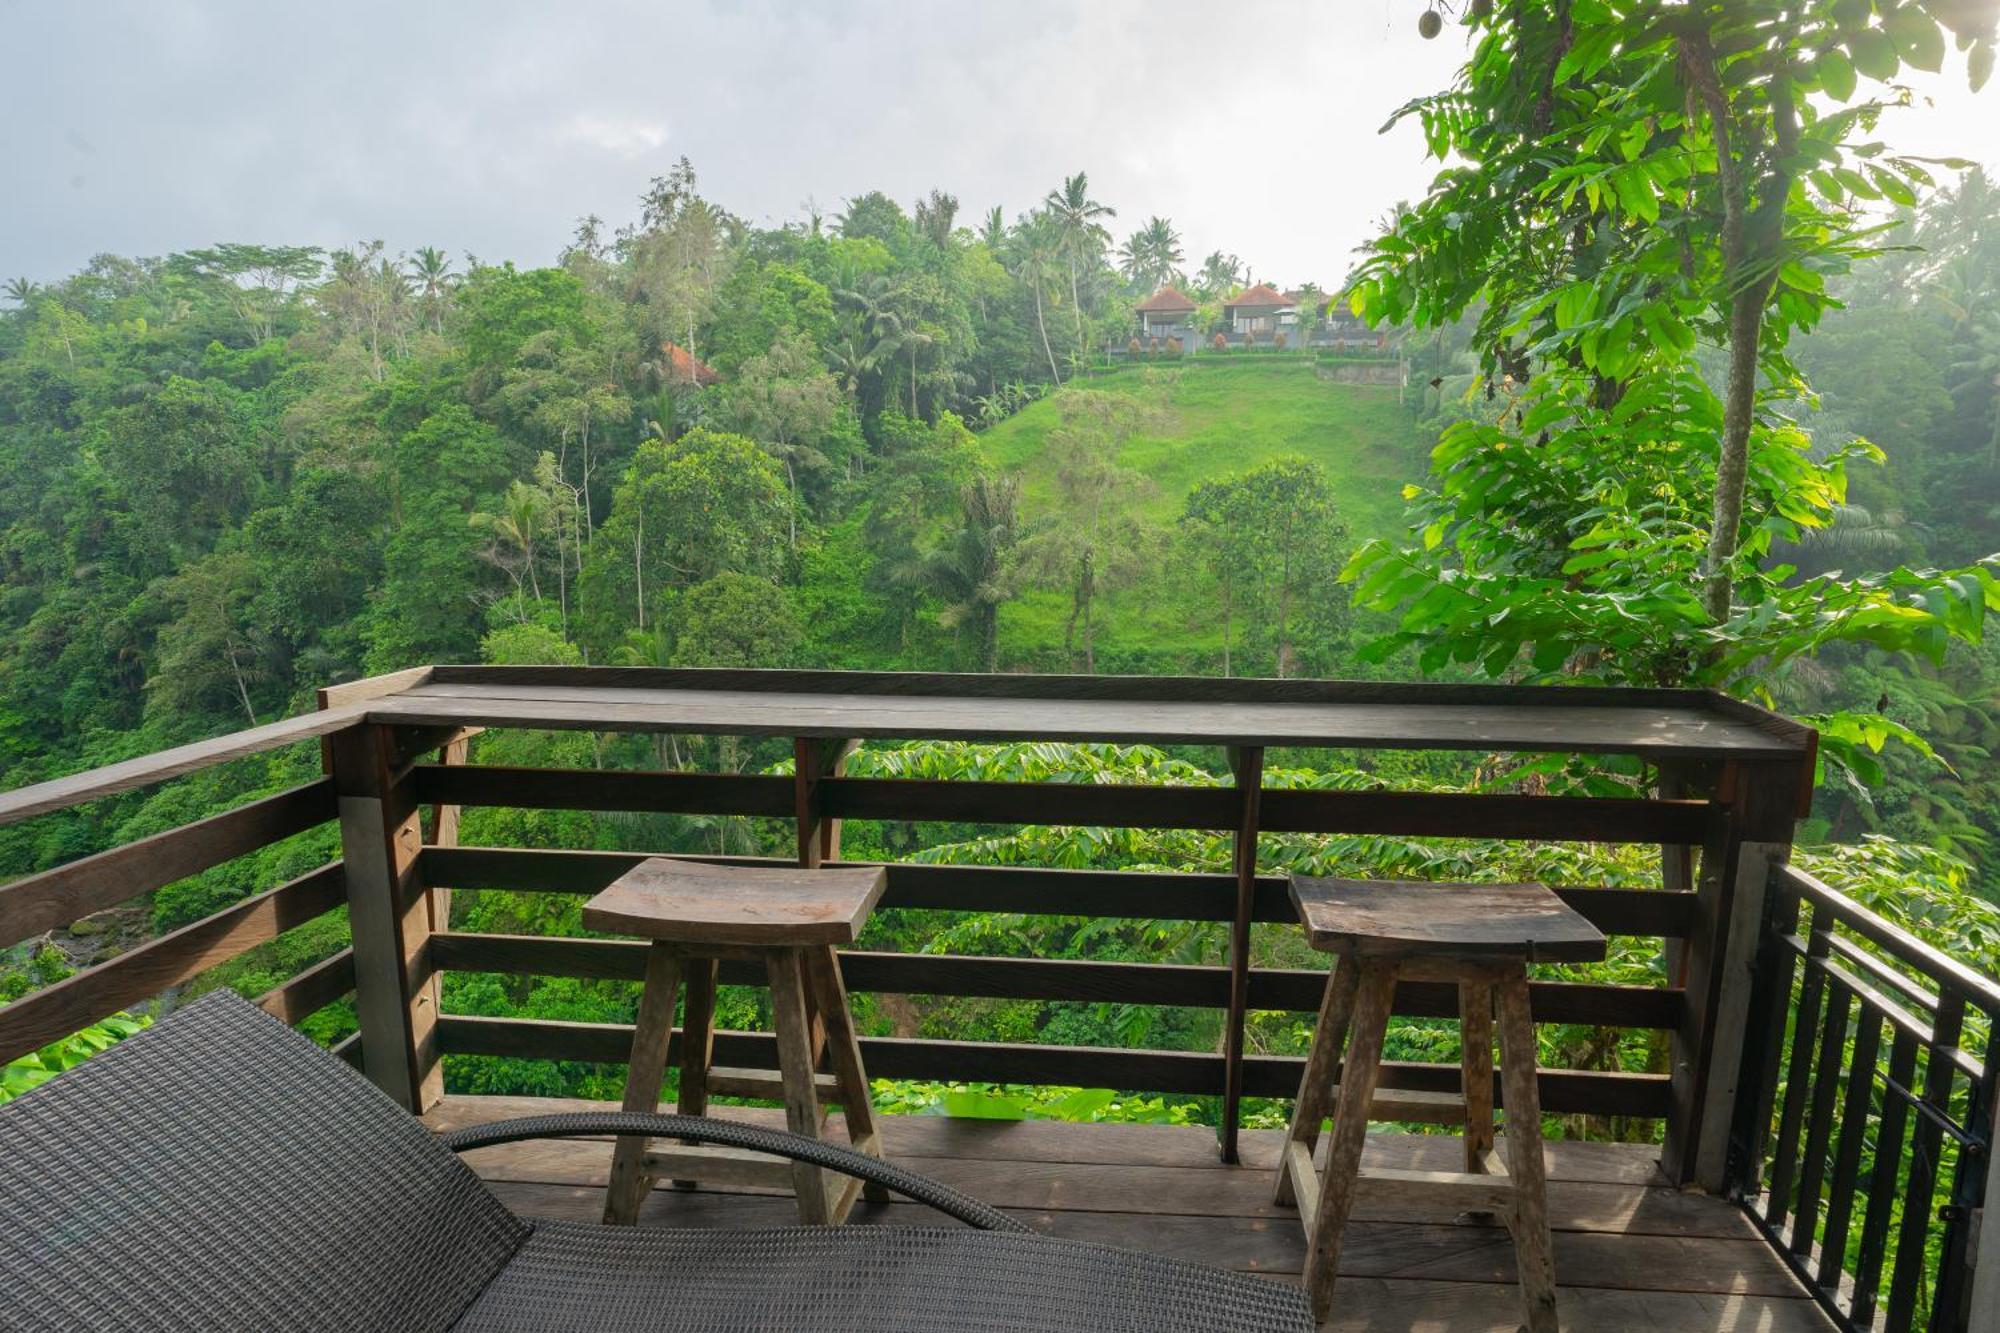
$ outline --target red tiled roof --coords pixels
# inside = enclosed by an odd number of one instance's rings
[[[1191,311],[1197,308],[1195,303],[1173,286],[1168,286],[1161,289],[1137,307],[1138,311],[1144,313],[1155,313],[1173,311]]]
[[[705,387],[719,383],[720,377],[718,373],[674,342],[668,341],[663,343],[662,348],[669,370],[669,378],[679,382],[690,383]]]
[[[1234,298],[1225,302],[1225,309],[1239,307],[1278,307],[1297,303],[1288,299],[1267,284],[1258,284]]]

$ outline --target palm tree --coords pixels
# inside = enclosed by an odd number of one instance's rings
[[[1017,586],[1013,550],[1018,537],[1019,482],[1015,477],[985,474],[964,486],[960,491],[961,521],[940,547],[923,553],[916,570],[916,582],[946,602],[940,621],[949,629],[969,628],[975,636],[982,671],[996,671],[998,607],[1013,597]]]
[[[442,333],[442,315],[446,297],[452,285],[451,266],[448,257],[438,248],[426,246],[418,249],[409,263],[410,275],[420,301],[431,313],[434,332]]]
[[[1211,253],[1203,262],[1199,276],[1200,285],[1211,294],[1225,293],[1238,285],[1242,279],[1242,263],[1236,256],[1217,251]]]
[[[2000,306],[1985,309],[1967,319],[1962,326],[1962,332],[1970,344],[1967,354],[1952,363],[1951,369],[1959,374],[1949,387],[1956,395],[1976,395],[1986,390],[1991,398],[1992,428],[1989,443],[1989,464],[2000,465]]]
[[[949,249],[959,203],[956,197],[941,190],[932,189],[927,199],[918,201],[914,210],[914,219],[917,230],[926,237],[941,251]]]
[[[857,392],[865,377],[879,372],[903,349],[906,321],[901,306],[907,293],[886,274],[874,273],[849,280],[853,283],[835,289],[834,298],[849,315],[846,346],[829,352],[838,373],[847,380],[851,391]],[[881,387],[886,396],[887,385]]]
[[[1080,172],[1065,179],[1061,188],[1050,192],[1045,201],[1045,209],[1057,220],[1062,240],[1062,252],[1068,264],[1070,288],[1079,352],[1086,346],[1079,290],[1079,269],[1083,264],[1095,261],[1109,241],[1109,234],[1099,220],[1115,216],[1115,210],[1090,199],[1086,172]]]
[[[882,344],[884,360],[891,355],[907,352],[909,360],[910,398],[910,419],[918,420],[918,377],[917,356],[920,351],[935,344],[935,337],[916,324],[901,325],[894,336]]]
[[[18,277],[7,281],[0,293],[21,307],[26,308],[41,291],[39,285],[25,277]]]
[[[1046,285],[1056,276],[1061,240],[1059,226],[1047,212],[1039,212],[1026,217],[1010,236],[1014,249],[1014,268],[1017,277],[1029,286],[1034,296],[1037,326],[1054,381],[1059,385],[1062,381],[1047,333],[1043,298]]]
[[[1180,279],[1180,267],[1185,261],[1179,234],[1166,219],[1154,216],[1132,234],[1119,252],[1122,271],[1130,281],[1150,291]]]
[[[989,210],[982,223],[980,231],[980,239],[989,249],[997,254],[1005,244],[1008,229],[1005,223],[1002,207],[996,205]]]

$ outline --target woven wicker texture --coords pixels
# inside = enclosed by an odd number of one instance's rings
[[[546,1333],[765,1333],[794,1330],[819,1333],[1312,1333],[1302,1293],[1291,1284],[1203,1269],[1159,1256],[1028,1235],[949,1229],[860,1226],[710,1232],[545,1222],[461,1321],[460,1333],[536,1330]]]
[[[508,1260],[528,1233],[434,1137],[354,1071],[237,996],[218,992],[0,1109],[0,1328],[27,1330],[369,1330],[446,1330]]]
[[[979,1229],[1024,1232],[1030,1229],[1005,1214],[925,1176],[833,1144],[732,1121],[637,1112],[602,1112],[523,1117],[466,1128],[440,1137],[444,1146],[456,1152],[526,1139],[604,1135],[640,1135],[672,1138],[763,1152],[799,1160],[872,1181]]]

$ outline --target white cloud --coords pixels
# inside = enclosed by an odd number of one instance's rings
[[[827,210],[870,188],[909,202],[935,186],[956,193],[968,218],[997,203],[1014,216],[1072,172],[1088,170],[1094,194],[1118,209],[1117,235],[1157,213],[1180,227],[1191,260],[1223,248],[1277,282],[1334,281],[1392,203],[1421,193],[1434,171],[1412,126],[1378,136],[1384,118],[1410,96],[1446,85],[1465,48],[1456,30],[1422,42],[1410,0],[812,0],[616,0],[565,6],[495,0],[353,0],[336,11],[247,0],[111,0],[87,6],[0,1],[0,33],[9,49],[37,53],[0,79],[0,160],[8,163],[9,206],[0,209],[0,274],[54,278],[103,250],[153,255],[227,238],[338,245],[380,237],[394,250],[428,244],[531,264],[551,261],[582,214],[629,220],[646,181],[686,152],[710,198],[759,223],[798,217],[809,198]],[[1936,105],[1900,113],[1884,129],[1898,148],[2000,160],[2000,114],[1963,94],[1963,73],[1935,81]]]
[[[569,119],[558,138],[561,142],[586,146],[628,160],[645,156],[663,147],[669,138],[666,125],[630,117],[580,113]]]

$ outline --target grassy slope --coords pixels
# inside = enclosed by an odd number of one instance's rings
[[[1401,486],[1422,476],[1428,443],[1419,436],[1391,389],[1333,384],[1319,380],[1305,360],[1274,359],[1228,364],[1205,363],[1180,373],[1169,391],[1162,375],[1129,370],[1095,379],[1090,386],[1147,397],[1167,413],[1164,430],[1129,441],[1121,461],[1152,479],[1153,488],[1140,505],[1149,520],[1171,527],[1191,486],[1202,479],[1239,473],[1271,458],[1297,454],[1322,465],[1332,479],[1353,538],[1395,534],[1402,526]],[[1218,669],[1220,634],[1206,599],[1187,587],[1187,574],[1162,571],[1158,577],[1116,593],[1100,609],[1100,669],[1116,669],[1119,654],[1146,652],[1151,670],[1173,665],[1159,658],[1179,658],[1188,669]],[[1054,482],[1040,462],[1048,433],[1058,418],[1054,406],[1043,401],[992,428],[980,438],[993,464],[1021,475],[1030,516],[1045,510]],[[1027,595],[1002,612],[1003,662],[1059,667],[1067,599],[1041,590]]]

